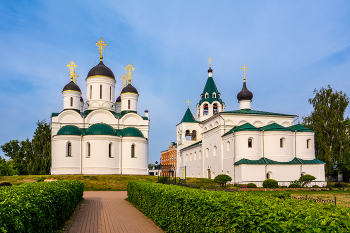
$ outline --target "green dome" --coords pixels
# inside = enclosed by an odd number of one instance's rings
[[[110,135],[115,136],[115,131],[110,125],[102,123],[96,123],[98,124],[94,124],[89,127],[86,132],[86,135]]]
[[[122,136],[125,137],[144,137],[144,136],[140,130],[136,128],[132,127],[128,127],[124,129],[123,128]]]
[[[66,125],[59,129],[58,133],[56,134],[59,135],[79,135],[80,137],[81,133],[80,130],[77,126],[71,125]]]

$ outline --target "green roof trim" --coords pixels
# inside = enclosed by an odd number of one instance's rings
[[[57,133],[57,135],[76,135],[80,136],[81,135],[81,131],[77,126],[71,125],[68,125],[61,127]]]
[[[272,123],[272,124],[267,125],[263,127],[260,127],[259,130],[262,131],[293,131],[276,123]]]
[[[197,145],[202,143],[202,139],[201,141],[199,141],[193,144],[182,149],[183,150],[184,150]]]
[[[122,136],[125,137],[144,137],[143,133],[138,129],[133,127],[126,127],[128,128],[124,128],[122,132]]]
[[[220,94],[217,88],[213,78],[212,77],[208,77],[206,84],[203,91],[201,95],[201,99],[198,104],[199,105],[204,102],[207,101],[208,101],[210,105],[213,101],[217,101],[221,103],[222,105],[222,101],[220,97],[219,99]],[[209,94],[209,98],[205,98],[205,93],[207,93]],[[216,95],[216,98],[213,98],[212,95],[215,91]]]
[[[244,114],[261,115],[268,115],[285,116],[293,116],[295,117],[296,115],[283,114],[279,113],[275,113],[262,111],[247,109],[242,109],[238,110],[230,111],[220,112],[220,114],[230,113],[228,114]]]
[[[115,136],[116,134],[115,129],[109,125],[104,123],[98,123],[90,126],[86,131],[86,135],[108,135]]]
[[[314,132],[314,131],[300,124],[298,124],[288,127],[287,128],[293,131],[302,132]]]
[[[180,123],[186,122],[193,123],[197,123],[197,122],[194,118],[189,108],[187,108],[187,109],[184,116],[183,117]]]
[[[259,128],[254,127],[254,126],[249,123],[245,123],[245,124],[238,126],[237,126],[233,128],[229,131],[227,132],[223,135],[221,136],[225,136],[234,132],[245,131],[259,131]]]
[[[292,165],[299,164],[324,164],[326,163],[317,159],[309,160],[304,160],[299,158],[295,158],[292,160],[288,162],[280,162],[276,161],[266,158],[261,158],[258,160],[256,160],[242,159],[233,164],[235,165],[248,164],[260,164],[264,165],[269,164],[287,164]]]

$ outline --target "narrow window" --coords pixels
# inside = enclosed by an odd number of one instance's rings
[[[231,150],[230,149],[230,142],[228,140],[227,145],[227,151]]]
[[[188,130],[186,130],[185,135],[186,141],[190,141],[192,136],[191,135],[190,131]]]
[[[205,104],[204,107],[204,115],[208,115],[208,104]]]
[[[195,155],[197,155],[195,151],[194,155],[194,159],[195,161],[197,156]]]
[[[201,151],[199,151],[199,159],[201,159]]]
[[[206,152],[206,157],[209,157],[209,149],[207,147]]]
[[[130,100],[128,100],[128,109],[130,109]]]
[[[70,101],[70,105],[72,108],[73,104],[73,98],[71,96]]]
[[[110,101],[112,98],[112,91],[110,86]]]
[[[209,99],[209,94],[207,92],[205,95],[206,100],[208,97]]]
[[[87,157],[90,157],[91,153],[91,147],[89,141],[87,144]]]
[[[192,161],[192,153],[190,153],[190,161]]]
[[[216,92],[212,93],[212,98],[216,98],[216,93],[214,93]]]
[[[281,138],[280,141],[280,148],[284,148],[284,147],[285,141],[284,143],[285,139],[286,138]]]
[[[186,162],[188,162],[188,154],[186,154]]]
[[[214,146],[213,151],[213,156],[216,157],[217,155],[217,148],[218,147]]]
[[[67,144],[67,156],[69,157],[73,156],[72,155],[71,151],[72,152],[71,144],[69,141]]]
[[[112,143],[109,143],[109,158],[112,158]]]
[[[90,85],[90,99],[92,99],[92,85]]]
[[[311,148],[310,147],[310,143],[311,139],[307,139],[307,149]]]
[[[213,104],[213,114],[217,114],[218,113],[217,109],[218,111],[218,106],[215,102],[215,104]]]
[[[135,147],[134,143],[131,147],[131,157],[134,158],[135,158]]]
[[[192,136],[191,140],[194,141],[196,140],[196,130],[193,130],[192,132]]]
[[[102,85],[100,85],[100,99],[102,99]]]
[[[253,141],[252,138],[249,138],[248,141],[248,148],[252,148]]]

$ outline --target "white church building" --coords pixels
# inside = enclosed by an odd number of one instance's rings
[[[188,107],[180,123],[176,125],[177,135],[177,170],[186,166],[186,177],[212,178],[220,174],[226,174],[232,177],[232,182],[244,184],[252,182],[261,187],[263,181],[268,178],[277,180],[281,184],[288,185],[290,181],[298,180],[302,175],[309,174],[316,177],[316,181],[320,181],[319,185],[325,181],[325,163],[315,158],[314,139],[314,132],[300,124],[292,125],[296,115],[284,114],[253,110],[250,106],[254,95],[248,90],[244,76],[243,88],[237,95],[239,110],[225,111],[225,104],[222,99],[212,76],[213,72],[210,64],[208,72],[208,78],[196,108],[196,120]],[[243,66],[244,74],[247,68]]]
[[[122,75],[123,87],[120,96],[116,100],[115,89],[116,79],[111,69],[104,65],[102,56],[106,45],[102,39],[97,44],[100,51],[100,63],[92,68],[88,73],[86,79],[86,101],[83,100],[81,90],[76,83],[75,65],[73,60],[69,65],[71,81],[63,89],[63,110],[58,113],[52,113],[51,120],[52,144],[51,153],[52,157],[51,174],[132,174],[147,175],[148,166],[148,146],[149,124],[148,111],[146,110],[144,116],[139,115],[137,109],[139,94],[136,88],[131,84],[132,74],[134,69],[130,64],[126,67],[127,75]]]

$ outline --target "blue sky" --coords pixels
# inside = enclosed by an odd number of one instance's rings
[[[238,109],[236,96],[242,87],[243,72],[239,69],[245,63],[249,70],[246,75],[248,89],[254,93],[252,109],[305,116],[313,110],[307,99],[313,98],[313,90],[329,86],[350,95],[350,1],[159,1],[60,1],[0,1],[0,97],[2,101],[0,105],[0,144],[16,139],[21,140],[32,137],[38,120],[46,119],[49,123],[51,113],[62,111],[62,89],[69,79],[69,73],[66,65],[72,60],[77,64],[78,84],[82,90],[84,100],[86,93],[85,79],[88,72],[98,61],[96,42],[102,37],[108,45],[105,50],[104,63],[111,68],[117,79],[116,90],[120,93],[122,86],[119,77],[125,73],[124,67],[130,62],[134,67],[133,84],[140,94],[138,108],[140,115],[147,109],[151,120],[150,143],[150,163],[160,156],[160,151],[167,149],[171,141],[176,141],[176,128],[187,108],[186,100],[191,99],[190,109],[194,112],[207,78],[208,58],[212,57],[213,77],[228,111]]]

